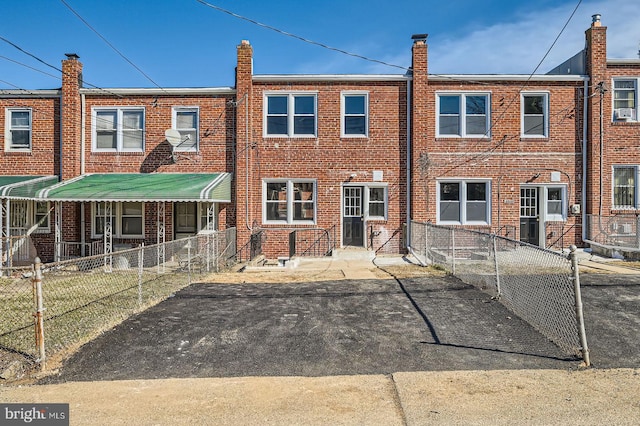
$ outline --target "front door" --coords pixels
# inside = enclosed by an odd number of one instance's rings
[[[538,196],[539,192],[537,187],[521,187],[520,206],[520,240],[533,245],[539,245],[540,229],[539,198]]]
[[[342,238],[344,246],[355,246],[362,247],[364,243],[363,203],[362,194],[363,196],[363,187],[350,187],[343,187],[343,227]]]

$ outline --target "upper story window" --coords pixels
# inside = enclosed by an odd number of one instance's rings
[[[489,224],[490,220],[490,183],[487,181],[465,180],[438,181],[438,222],[446,224]]]
[[[341,133],[342,137],[357,137],[362,136],[366,137],[368,134],[368,93],[357,93],[343,92],[341,100]]]
[[[123,151],[136,152],[140,152],[144,150],[144,108],[94,108],[92,116],[93,142],[93,151],[121,152]]]
[[[265,94],[265,114],[264,135],[269,136],[294,137],[312,137],[316,135],[317,99],[316,94],[305,93]]]
[[[629,78],[627,79],[613,79],[613,121],[637,121],[638,87],[638,78]]]
[[[315,181],[307,180],[270,180],[263,183],[263,221],[267,223],[313,223],[315,219],[316,198],[315,185]]]
[[[616,209],[635,209],[637,205],[636,193],[637,195],[637,180],[638,170],[636,166],[614,166],[613,171],[613,207]]]
[[[548,108],[548,93],[523,93],[521,96],[522,109],[521,126],[521,133],[522,137],[548,137],[548,121],[549,117]]]
[[[10,151],[28,151],[31,149],[32,123],[32,113],[31,109],[19,108],[7,108],[5,115],[5,150]]]
[[[180,132],[181,138],[181,142],[174,149],[178,151],[198,151],[199,145],[199,109],[196,107],[174,107],[172,111],[172,127]]]
[[[446,137],[450,136],[471,137],[490,137],[489,93],[439,93],[437,97],[437,136]]]

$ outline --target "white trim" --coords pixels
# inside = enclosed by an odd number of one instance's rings
[[[547,139],[549,137],[550,93],[547,91],[522,91],[520,94],[520,137],[523,139]],[[524,100],[525,96],[543,96],[543,134],[540,135],[536,134],[525,134],[525,130],[524,126],[525,122],[525,110],[524,112],[525,104]]]
[[[120,153],[123,152],[145,152],[146,126],[146,108],[143,106],[101,106],[99,107],[92,107],[91,114],[91,146],[92,152]],[[116,148],[97,148],[97,116],[99,112],[115,112],[116,116],[115,130],[116,134]],[[141,130],[142,138],[140,148],[124,148],[123,117],[123,112],[142,112],[142,117]]]
[[[4,141],[5,139],[4,148],[5,152],[31,152],[33,147],[33,109],[29,107],[5,107],[5,124]],[[12,146],[12,132],[11,134],[12,127],[11,120],[13,112],[27,112],[29,116],[29,121],[28,128],[17,128],[16,130],[28,131],[29,135],[28,146]]]
[[[199,106],[172,106],[172,129],[187,131],[190,129],[177,129],[177,116],[178,112],[189,113],[195,113],[196,115],[195,132],[195,144],[191,147],[181,147],[184,141],[173,149],[176,151],[181,152],[200,152],[200,134],[199,130],[200,126],[200,110]]]
[[[318,130],[319,113],[318,108],[318,91],[265,91],[263,94],[263,138],[317,138]],[[295,111],[295,97],[313,97],[314,109],[313,118],[314,116],[314,125],[313,134],[296,134],[294,131],[294,120],[296,116]],[[268,106],[268,98],[278,96],[287,98],[287,111],[286,115],[287,121],[287,133],[279,134],[269,134],[267,120],[269,115]]]
[[[149,96],[160,95],[184,95],[235,95],[237,92],[235,88],[231,87],[214,87],[210,88],[159,88],[113,88],[105,89],[83,88],[80,89],[80,94],[95,96],[109,96],[120,95],[124,96],[129,95],[145,95]]]
[[[492,196],[492,179],[474,178],[440,178],[436,180],[436,224],[455,225],[491,225],[492,208],[491,204]],[[486,221],[468,221],[466,218],[466,211],[465,207],[467,202],[466,197],[466,183],[486,183],[485,195],[486,197],[485,201],[486,205],[485,207]],[[443,183],[456,183],[460,184],[459,189],[459,197],[458,201],[459,205],[459,213],[460,219],[459,221],[441,220],[440,215],[440,201],[441,185]]]
[[[445,90],[443,91],[436,91],[435,96],[436,138],[460,138],[487,139],[491,138],[491,91],[451,91]],[[486,131],[482,134],[468,134],[466,130],[466,120],[467,116],[466,109],[466,100],[467,96],[482,96],[486,98],[485,109],[485,123]],[[459,108],[457,116],[458,120],[459,130],[457,134],[440,134],[440,122],[441,116],[448,116],[440,113],[440,99],[444,96],[457,96],[459,100],[458,104]]]
[[[640,77],[636,76],[616,76],[611,79],[611,102],[612,114],[611,118],[612,122],[623,122],[627,121],[636,122],[638,121],[638,109],[640,98],[639,91],[640,85]],[[633,91],[634,95],[633,99],[634,107],[630,118],[621,119],[617,117],[618,111],[625,108],[615,108],[615,94],[616,90],[632,90],[630,89],[622,89],[624,88],[616,89],[615,86],[615,81],[633,81],[634,85]]]
[[[317,201],[318,188],[317,179],[308,178],[277,179],[262,179],[262,224],[294,224],[306,225],[315,224],[317,220],[318,200]],[[294,220],[294,183],[309,183],[313,184],[312,201],[314,206],[313,211],[313,218],[306,220]],[[275,201],[267,199],[267,186],[274,183],[285,184],[287,212],[287,218],[284,220],[269,220],[267,217],[267,205],[268,201],[272,203]]]
[[[370,115],[369,102],[369,91],[345,90],[341,92],[340,101],[340,126],[341,138],[369,138],[369,119]],[[345,97],[353,97],[360,96],[364,97],[364,134],[345,134],[345,124],[346,112]],[[355,114],[351,114],[348,116],[356,116]]]
[[[114,227],[112,230],[113,237],[124,239],[140,239],[145,238],[145,202],[133,201],[122,201],[116,203],[114,211],[112,211],[112,215],[114,223]],[[123,235],[122,232],[123,206],[124,203],[128,203],[141,204],[141,208],[142,234],[129,234]],[[109,203],[112,201],[93,201],[91,204],[91,239],[97,239],[102,238],[104,234],[98,234],[95,229],[96,209],[96,205],[99,203]]]

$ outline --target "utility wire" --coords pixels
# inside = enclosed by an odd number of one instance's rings
[[[64,0],[60,0],[63,5],[64,5],[79,19],[91,30],[99,37],[113,50],[127,62],[132,66],[139,72],[148,80],[157,87],[163,90],[165,89],[157,83],[140,68],[121,52],[111,43],[95,29],[77,12]]]
[[[0,59],[4,59],[5,60],[22,66],[43,74],[57,79],[59,80],[62,78],[58,75],[55,75],[38,69],[36,68],[12,59],[4,56],[0,55]],[[18,87],[11,84],[9,85],[16,87]]]
[[[401,69],[408,72],[410,68],[393,64],[354,53],[341,49],[329,46],[325,44],[308,39],[286,31],[277,28],[254,20],[202,0],[195,0],[198,2],[208,7],[227,14],[234,17],[273,31],[283,35],[297,39],[306,43],[314,45],[343,54],[375,63],[381,64],[387,66]]]

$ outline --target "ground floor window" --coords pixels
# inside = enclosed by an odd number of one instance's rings
[[[483,224],[485,225],[490,223],[490,182],[477,180],[442,180],[437,183],[438,188],[437,193],[438,213],[437,222],[444,224]]]
[[[105,224],[111,223],[112,235],[119,238],[144,238],[144,203],[140,202],[126,202],[116,203],[94,202],[92,205],[92,238],[101,238],[104,234]]]
[[[634,209],[637,205],[636,193],[638,168],[634,166],[614,166],[613,171],[613,207],[616,209]]]
[[[174,206],[175,230],[176,236],[185,234],[194,235],[203,230],[213,230],[217,229],[217,225],[216,220],[217,216],[216,205],[213,203],[178,202]]]
[[[50,232],[50,207],[48,202],[43,202],[20,200],[10,202],[10,227],[20,233],[25,232],[35,225],[38,227],[32,232],[41,233],[45,233]]]
[[[316,182],[312,180],[279,180],[264,180],[263,185],[263,222],[268,223],[314,223],[315,219],[316,203]]]
[[[387,194],[386,187],[377,187],[370,186],[368,189],[368,210],[366,213],[367,218],[373,220],[386,220],[387,212]]]

